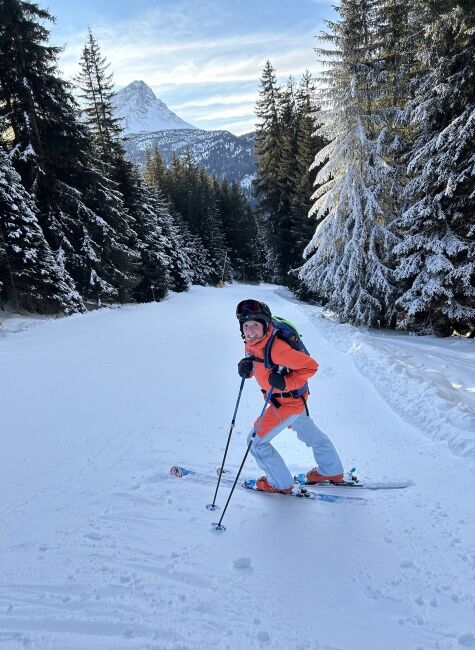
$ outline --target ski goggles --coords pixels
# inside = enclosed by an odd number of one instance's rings
[[[248,299],[249,300],[244,300],[239,303],[236,309],[236,315],[238,319],[247,314],[259,314],[262,310],[261,304],[259,301]]]

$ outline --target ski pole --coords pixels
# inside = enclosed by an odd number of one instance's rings
[[[241,464],[238,471],[227,500],[221,516],[219,522],[211,524],[215,530],[227,530],[222,524],[222,521],[237,483],[254,440],[259,430],[264,414],[273,394],[274,389],[272,387],[268,394],[262,411],[251,435],[250,441]]]
[[[216,504],[216,500],[219,487],[221,481],[221,477],[223,472],[226,458],[231,438],[232,433],[235,425],[235,421],[241,397],[245,381],[247,376],[243,376],[241,382],[237,400],[232,420],[222,462],[219,472],[218,479],[214,495],[213,501],[211,504],[207,504],[206,507],[209,510],[214,510],[217,508]]]

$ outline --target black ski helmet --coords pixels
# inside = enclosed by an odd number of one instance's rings
[[[272,314],[267,304],[253,299],[248,299],[240,302],[236,309],[236,315],[239,321],[241,334],[243,330],[243,324],[247,321],[253,320],[262,323],[264,329],[264,333],[266,333],[272,320]]]

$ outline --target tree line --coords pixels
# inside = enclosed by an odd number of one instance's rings
[[[312,215],[309,219],[312,190],[317,171],[312,165],[317,153],[327,141],[315,135],[315,113],[319,111],[315,103],[315,80],[307,70],[298,84],[291,76],[284,86],[278,84],[275,70],[270,61],[266,62],[260,82],[259,98],[256,105],[256,118],[255,148],[257,160],[257,175],[254,185],[258,213],[263,225],[266,245],[265,271],[268,280],[287,285],[302,296],[305,292],[297,276],[290,271],[301,265],[303,252],[314,232],[316,221]]]
[[[163,298],[168,290],[183,291],[192,283],[216,282],[223,255],[229,257],[228,277],[241,273],[249,250],[255,245],[255,222],[238,187],[215,186],[215,180],[206,178],[189,160],[174,166],[187,180],[201,177],[201,184],[187,185],[189,204],[179,203],[175,193],[159,184],[150,171],[148,183],[135,167],[125,159],[120,124],[112,113],[113,83],[108,64],[90,30],[83,49],[78,74],[73,84],[62,79],[56,66],[61,49],[50,44],[47,23],[53,20],[49,12],[29,1],[0,0],[0,59],[2,63],[0,70],[0,305],[10,302],[19,310],[48,313],[70,313],[111,302],[146,301]],[[214,198],[197,226],[198,217],[193,211],[198,201],[190,192],[200,193],[201,202],[205,201],[205,185]],[[240,240],[230,222],[235,208],[248,226]],[[246,272],[252,280],[259,276],[251,262]],[[81,108],[72,94],[79,89]],[[181,207],[192,212],[180,214]]]
[[[285,123],[291,90],[278,88],[270,62],[263,71],[257,114],[261,121],[257,134],[259,208],[267,226],[268,242],[281,279],[301,292],[324,304],[342,321],[374,327],[395,327],[420,333],[473,334],[475,327],[475,163],[475,11],[473,3],[457,0],[341,0],[336,8],[338,16],[321,35],[322,45],[317,51],[324,66],[316,96],[317,108],[313,113],[317,151],[310,166],[313,172],[310,217],[314,231],[303,251],[305,261],[293,254],[293,230],[302,231],[292,209],[292,199],[298,195],[298,181],[309,177],[287,174],[286,169],[298,170],[297,158],[285,140],[296,126]]]
[[[113,84],[108,65],[91,31],[83,48],[78,75],[73,84],[62,80],[56,65],[60,49],[50,44],[46,25],[53,17],[32,1],[0,0],[0,268],[0,305],[10,302],[19,310],[70,313],[106,303],[161,299],[170,290],[183,291],[192,283],[217,283],[220,279],[269,280],[289,286],[299,297],[322,303],[341,320],[358,325],[407,329],[420,333],[469,334],[475,331],[475,190],[473,149],[475,141],[475,8],[462,0],[341,0],[317,51],[325,68],[316,80],[307,71],[298,82],[291,78],[281,86],[271,63],[267,61],[260,83],[255,140],[257,175],[254,185],[258,215],[252,212],[238,185],[210,177],[188,155],[165,166],[157,149],[148,153],[144,177],[125,157],[120,126],[112,111]],[[79,88],[81,108],[72,94]]]
[[[225,179],[221,181],[193,162],[189,151],[182,159],[174,152],[169,168],[165,165],[157,146],[151,151],[146,151],[145,179],[149,186],[161,192],[166,199],[175,218],[181,219],[186,228],[188,245],[192,245],[196,251],[194,269],[202,283],[214,284],[219,281],[236,279],[248,282],[258,282],[263,273],[263,254],[260,242],[262,237],[257,220],[238,183],[234,181],[230,183]]]

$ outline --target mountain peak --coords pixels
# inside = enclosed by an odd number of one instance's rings
[[[135,80],[129,84],[124,88],[128,88],[131,91],[145,91],[150,94],[153,94],[155,98],[155,95],[152,89],[142,80]]]
[[[142,80],[135,80],[116,93],[114,100],[114,108],[115,116],[122,119],[122,126],[125,133],[153,132],[162,130],[185,129],[193,129],[197,128],[183,120],[167,107],[165,103],[158,99],[152,89]]]

